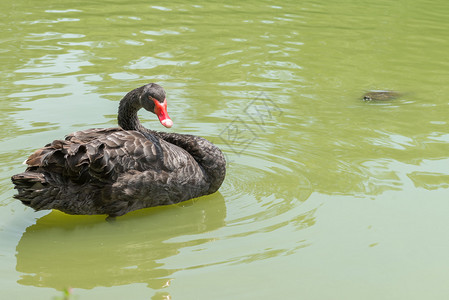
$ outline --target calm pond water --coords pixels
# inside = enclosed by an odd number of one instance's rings
[[[446,299],[449,294],[449,123],[448,0],[430,1],[248,1],[237,4],[148,1],[4,1],[0,3],[1,26],[0,51],[1,74],[0,96],[0,294],[2,299],[51,299],[70,286],[77,299],[177,299]],[[115,126],[118,102],[127,91],[151,81],[165,86],[174,131],[204,136],[223,148],[228,160],[228,176],[218,193],[173,206],[145,209],[120,217],[114,225],[104,221],[104,216],[71,216],[55,211],[35,212],[14,199],[10,176],[25,169],[21,163],[33,150],[78,129]],[[360,101],[368,90],[393,90],[402,93],[398,99],[380,103]],[[154,115],[140,114],[147,127],[163,130]]]

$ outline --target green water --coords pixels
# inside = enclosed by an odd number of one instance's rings
[[[78,299],[318,299],[446,299],[449,294],[449,219],[449,110],[448,1],[264,1],[191,3],[186,1],[167,2],[133,1],[4,1],[0,2],[0,71],[0,287],[2,299],[51,299],[69,286]],[[78,129],[115,126],[118,102],[127,91],[149,82],[157,82],[166,88],[170,115],[175,123],[170,131],[200,135],[216,143],[226,154],[228,165],[227,178],[218,193],[173,206],[136,211],[118,219],[115,224],[106,223],[103,216],[68,216],[56,211],[35,212],[14,199],[10,176],[25,169],[21,163],[35,149]],[[368,103],[359,100],[367,90],[397,90],[403,95],[392,102]],[[163,130],[154,115],[140,114],[147,127]]]

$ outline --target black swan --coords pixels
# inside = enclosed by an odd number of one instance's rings
[[[167,112],[166,94],[162,87],[154,83],[149,83],[126,94],[120,102],[118,113],[118,128],[90,129],[71,133],[63,140],[56,140],[35,152],[26,160],[27,168],[25,172],[12,176],[12,181],[19,192],[14,197],[36,210],[55,209],[71,214],[91,215],[96,214],[107,214],[109,218],[123,215],[134,210],[149,207],[172,204],[216,192],[224,180],[226,169],[226,161],[220,149],[206,139],[191,135],[153,131],[145,128],[139,121],[137,113],[142,107],[148,111],[155,113],[164,127],[171,127],[173,123]]]

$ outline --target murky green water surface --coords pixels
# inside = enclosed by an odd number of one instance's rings
[[[144,1],[5,1],[0,2],[1,27],[0,44],[1,81],[0,88],[0,288],[3,299],[50,299],[69,286],[80,299],[225,299],[445,299],[449,294],[449,218],[449,105],[448,20],[449,1],[264,1],[191,3],[183,0],[171,3]],[[128,214],[114,224],[104,223],[104,216],[69,216],[56,211],[35,212],[12,199],[14,191],[8,177],[25,169],[21,163],[35,149],[78,129],[115,126],[118,102],[126,92],[148,82],[158,82],[167,89],[170,114],[175,123],[173,131],[204,136],[223,148],[228,160],[228,175],[219,193],[173,206],[147,209]],[[360,101],[367,90],[395,90],[402,94],[397,100],[378,103]],[[147,126],[161,131],[162,127],[153,115],[140,114]]]

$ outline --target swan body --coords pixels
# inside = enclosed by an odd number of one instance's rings
[[[173,123],[167,115],[165,93],[161,86],[151,83],[129,92],[120,102],[118,120],[120,127],[103,129],[91,129],[75,132],[66,136],[65,140],[56,140],[33,153],[26,161],[27,167],[25,172],[12,176],[12,181],[19,192],[14,197],[36,210],[55,209],[71,214],[106,214],[110,217],[120,216],[134,210],[148,207],[172,204],[216,192],[224,180],[226,162],[220,149],[204,138],[191,135],[153,131],[141,126],[136,113],[142,107],[157,115],[162,125],[170,128]]]

